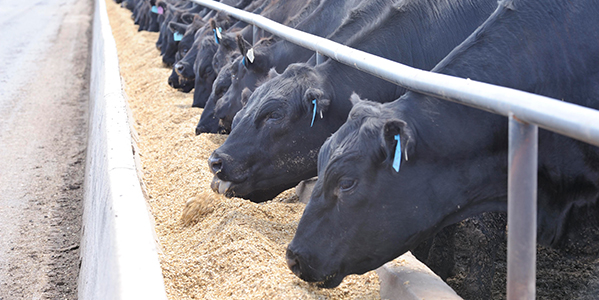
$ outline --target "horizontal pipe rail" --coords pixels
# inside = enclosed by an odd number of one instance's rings
[[[212,0],[189,0],[206,7],[219,11],[223,11],[237,19],[259,27],[291,42],[312,50],[345,64],[383,79],[414,91],[463,104],[508,117],[512,114],[517,116],[519,120],[537,125],[543,128],[599,147],[599,111],[573,104],[534,94],[475,81],[417,69],[374,55],[313,35],[288,27],[264,17],[228,6]]]

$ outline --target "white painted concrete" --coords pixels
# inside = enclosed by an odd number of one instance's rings
[[[78,289],[80,299],[167,299],[159,261],[157,245],[154,236],[154,226],[145,201],[137,174],[126,102],[122,88],[115,43],[108,20],[104,0],[96,0],[94,16],[92,61],[90,97],[90,128],[86,167],[83,231],[81,246],[81,267]]]
[[[381,299],[398,300],[462,300],[442,279],[435,274],[425,265],[418,260],[409,252],[406,253],[397,259],[384,265],[376,270],[381,286],[380,291]]]

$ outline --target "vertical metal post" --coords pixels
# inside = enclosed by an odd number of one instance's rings
[[[255,45],[259,39],[259,35],[258,31],[259,29],[256,25],[252,25],[253,30],[252,45]]]
[[[508,189],[508,245],[507,262],[508,266],[507,275],[507,300],[535,299],[536,250],[537,216],[537,178],[538,144],[538,126],[522,122],[510,113],[509,120]]]
[[[324,57],[318,52],[316,52],[316,65],[318,65],[322,63],[324,59]]]

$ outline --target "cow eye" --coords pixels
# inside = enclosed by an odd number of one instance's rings
[[[281,120],[284,116],[284,114],[282,112],[278,111],[274,111],[270,113],[269,113],[267,117],[267,121],[272,121],[270,122]]]
[[[356,186],[357,180],[353,179],[343,179],[345,180],[341,180],[338,184],[338,187],[340,192],[347,192],[351,190]]]
[[[225,88],[221,86],[220,85],[217,89],[215,94],[220,97],[226,92]]]

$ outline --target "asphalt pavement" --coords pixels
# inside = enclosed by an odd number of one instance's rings
[[[83,174],[87,129],[87,115],[89,76],[89,43],[91,38],[90,25],[93,0],[78,0],[12,1],[0,0],[0,299],[34,299],[45,298],[76,299],[76,288]]]

